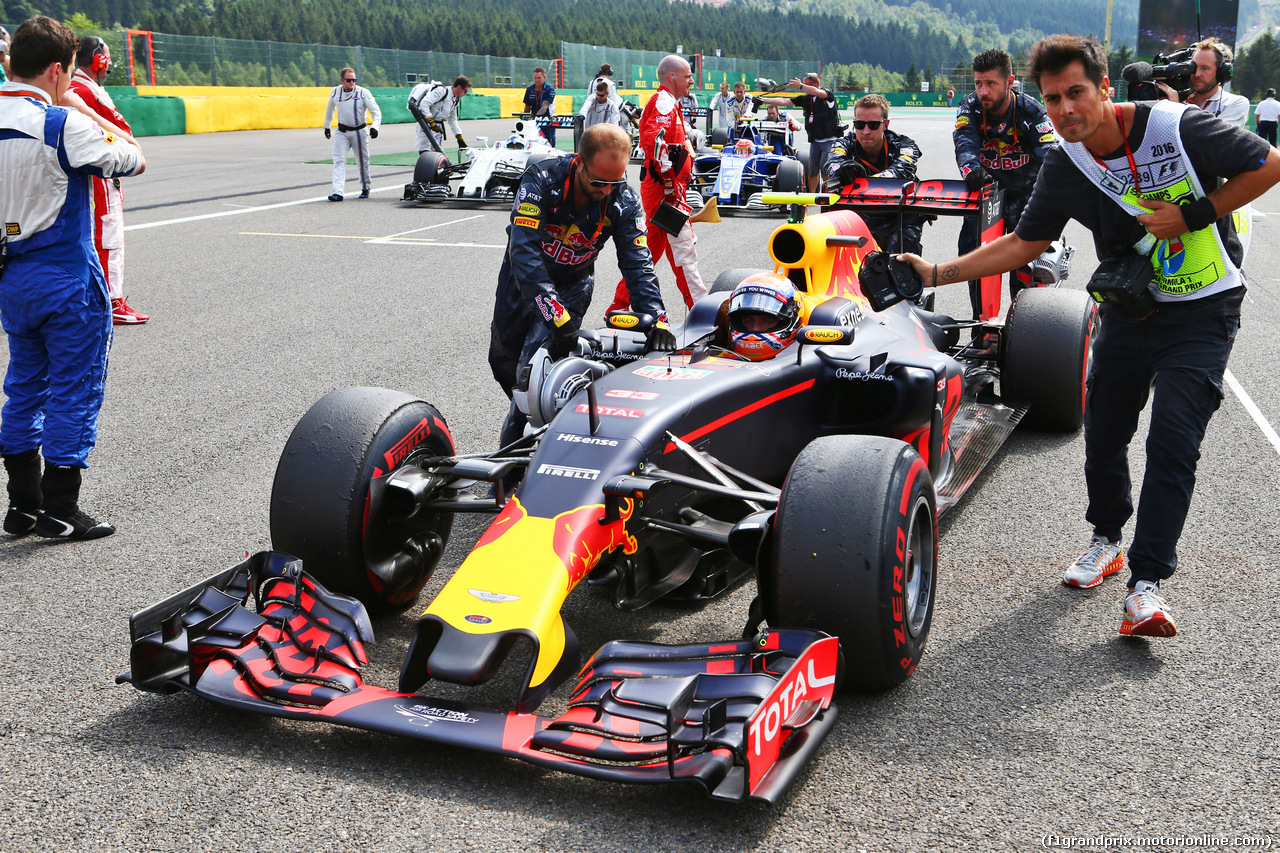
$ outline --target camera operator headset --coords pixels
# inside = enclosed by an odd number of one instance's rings
[[[1122,75],[1132,83],[1153,80],[1161,96],[1175,103],[1183,101],[1206,111],[1237,127],[1243,127],[1247,121],[1249,110],[1248,98],[1227,92],[1223,87],[1233,78],[1233,55],[1231,49],[1214,37],[1203,40],[1186,49],[1167,56],[1158,56],[1156,61],[1167,60],[1168,64],[1153,67],[1146,63],[1136,63],[1126,68]],[[1168,82],[1185,83],[1187,91],[1181,93]]]

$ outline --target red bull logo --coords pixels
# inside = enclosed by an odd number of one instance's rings
[[[605,555],[621,546],[624,554],[634,554],[638,547],[636,539],[626,531],[626,523],[634,511],[635,505],[632,499],[623,499],[623,504],[618,520],[608,524],[601,524],[605,513],[604,506],[598,505],[581,507],[556,516],[554,520],[553,549],[564,563],[569,575],[569,588],[573,587],[587,575]]]

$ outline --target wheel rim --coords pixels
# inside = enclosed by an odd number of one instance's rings
[[[913,637],[920,637],[931,610],[934,571],[936,566],[935,541],[932,514],[927,500],[921,496],[914,506],[907,540],[907,550],[904,556],[906,619],[907,628]]]
[[[398,601],[399,596],[416,593],[442,555],[451,517],[443,518],[441,513],[420,512],[409,518],[391,518],[385,502],[381,502],[381,510],[375,513],[370,495],[366,494],[364,534],[364,551],[366,568],[372,582],[383,584],[392,602]],[[414,449],[402,462],[402,466],[413,465],[439,454],[425,444]]]

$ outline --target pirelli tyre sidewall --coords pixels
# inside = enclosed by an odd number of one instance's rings
[[[409,518],[390,512],[380,495],[383,478],[397,468],[434,456],[452,455],[455,449],[444,419],[432,405],[411,396],[388,389],[353,387],[335,390],[314,404],[298,423],[286,443],[277,468],[270,501],[270,523],[273,547],[301,558],[305,569],[330,590],[357,597],[373,612],[394,612],[409,606],[435,570],[451,530],[453,514],[419,511]]]
[[[774,527],[772,559],[760,568],[759,589],[768,623],[775,627],[817,629],[840,638],[846,690],[870,692],[891,688],[911,676],[922,657],[930,628],[936,591],[936,495],[928,468],[913,448],[895,439],[873,436],[835,436],[815,439],[797,456],[784,485]]]
[[[1083,423],[1085,388],[1090,361],[1092,344],[1098,329],[1097,305],[1086,292],[1061,288],[1037,287],[1022,290],[1009,309],[1001,344],[1000,365],[1001,395],[1007,403],[1030,405],[1022,424],[1039,429],[1070,432],[1080,429]]]

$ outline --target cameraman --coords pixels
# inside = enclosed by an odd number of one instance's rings
[[[1208,112],[1237,127],[1244,127],[1247,122],[1250,106],[1248,98],[1225,91],[1221,85],[1231,80],[1233,55],[1230,49],[1216,38],[1210,37],[1193,45],[1193,60],[1195,67],[1191,77],[1191,90],[1186,102]],[[1180,101],[1179,93],[1162,81],[1156,81],[1157,87],[1166,98],[1176,104]]]
[[[1114,104],[1107,98],[1106,53],[1096,39],[1058,34],[1039,41],[1032,50],[1032,71],[1063,145],[1048,154],[1017,229],[963,257],[936,266],[904,254],[927,282],[951,283],[1007,271],[1036,258],[1072,217],[1093,231],[1099,258],[1148,257],[1151,282],[1141,289],[1153,297],[1156,312],[1141,320],[1129,316],[1118,303],[1104,302],[1087,385],[1084,425],[1087,513],[1094,534],[1084,553],[1066,570],[1065,584],[1089,589],[1124,567],[1121,530],[1133,513],[1127,451],[1148,398],[1152,398],[1146,469],[1129,557],[1130,577],[1120,634],[1169,637],[1177,631],[1158,586],[1177,568],[1176,548],[1189,508],[1201,440],[1223,396],[1222,378],[1239,323],[1245,288],[1238,266],[1243,253],[1230,214],[1280,181],[1280,154],[1259,137],[1198,110],[1164,101]],[[1138,268],[1121,283],[1147,279]]]

